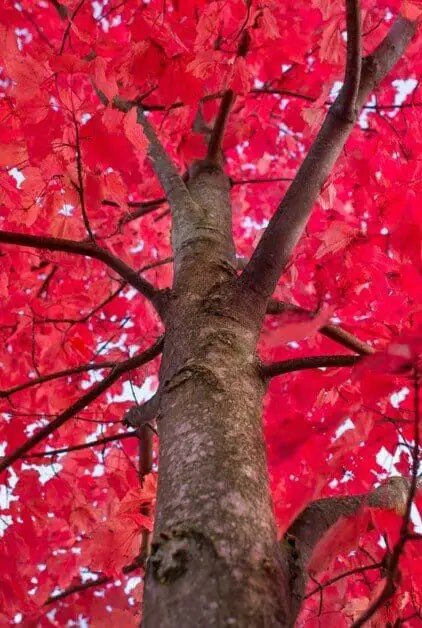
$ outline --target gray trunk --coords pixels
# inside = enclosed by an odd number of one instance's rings
[[[282,565],[269,491],[266,456],[261,417],[264,383],[260,375],[255,353],[259,327],[256,321],[249,321],[244,308],[227,304],[228,286],[232,285],[235,262],[227,179],[217,170],[198,171],[190,184],[196,217],[180,221],[173,235],[176,255],[174,293],[166,319],[166,338],[161,371],[161,402],[159,415],[160,465],[156,521],[151,557],[148,562],[144,601],[144,628],[215,626],[269,627],[286,625],[286,601],[283,595]]]

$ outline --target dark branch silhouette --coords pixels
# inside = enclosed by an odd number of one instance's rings
[[[0,472],[4,471],[20,458],[24,457],[31,449],[40,443],[78,413],[91,403],[117,381],[124,374],[129,371],[137,368],[157,357],[161,353],[163,345],[163,339],[161,336],[154,345],[141,354],[133,357],[120,363],[100,382],[91,388],[86,394],[81,397],[52,421],[47,425],[42,428],[10,454],[2,458],[0,462]]]
[[[266,378],[270,378],[291,372],[316,368],[349,367],[353,366],[363,359],[361,355],[328,355],[326,356],[313,356],[290,359],[261,366],[261,374]]]
[[[225,130],[231,108],[234,102],[235,96],[233,90],[229,89],[224,94],[221,101],[220,106],[210,138],[208,146],[207,156],[207,160],[213,163],[218,163],[220,158],[221,148]]]
[[[59,455],[94,447],[104,445],[108,443],[121,440],[132,437],[138,437],[138,432],[135,430],[129,432],[125,432],[109,436],[93,441],[59,449],[48,451],[29,454],[25,457],[29,459],[36,458],[53,457]]]
[[[158,311],[163,313],[165,298],[162,292],[140,276],[135,270],[107,250],[96,245],[90,242],[81,242],[47,236],[39,236],[15,232],[4,231],[0,231],[0,243],[17,245],[44,250],[64,252],[92,258],[101,261],[116,272],[131,285],[152,302]]]
[[[371,355],[375,350],[369,345],[341,327],[341,326],[328,324],[319,329],[318,331],[335,342],[361,355]],[[289,310],[292,311],[307,313],[311,314],[313,312],[310,311],[290,303],[279,301],[275,299],[271,299],[268,304],[267,309],[267,314],[272,315],[282,314]]]

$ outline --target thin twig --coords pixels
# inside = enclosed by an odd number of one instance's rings
[[[114,368],[118,366],[120,362],[112,361],[105,361],[97,363],[91,363],[80,365],[41,376],[34,379],[30,379],[13,387],[6,389],[0,390],[0,398],[7,398],[12,395],[32,387],[40,385],[50,381],[77,374],[88,372],[90,371]]]
[[[66,16],[68,20],[68,23],[65,30],[62,41],[59,51],[59,55],[63,54],[64,47],[66,43],[67,38],[68,38],[73,21],[81,9],[83,5],[85,0],[80,0],[80,1],[73,12],[71,16],[68,15],[68,11],[66,12]],[[60,11],[58,7],[59,3],[56,3],[55,5],[60,15],[65,12],[60,13]]]
[[[331,578],[324,582],[320,583],[305,596],[304,599],[305,600],[309,598],[325,588],[334,584],[339,581],[351,576],[364,572],[377,569],[381,569],[385,564],[382,562],[378,562],[376,563],[362,566],[351,569]]]
[[[78,194],[80,203],[83,220],[86,229],[90,240],[95,244],[95,240],[88,216],[85,201],[85,194],[83,176],[83,172],[81,148],[80,141],[79,126],[74,112],[72,113],[75,132],[75,149],[78,183],[75,187]]]
[[[108,443],[132,437],[138,437],[138,430],[127,432],[125,432],[109,436],[93,441],[59,449],[41,452],[36,452],[28,455],[24,457],[28,459],[36,458],[51,457],[72,452],[103,445]]]
[[[94,580],[72,586],[57,594],[50,596],[44,603],[44,605],[49,605],[59,601],[71,595],[83,592],[91,588],[107,584],[116,580],[116,576],[106,576],[104,575]],[[143,564],[136,561],[133,563],[122,568],[122,573],[126,575],[138,569],[143,568]]]

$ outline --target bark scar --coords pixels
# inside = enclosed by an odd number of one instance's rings
[[[168,392],[182,385],[193,377],[196,377],[207,384],[215,390],[224,391],[225,387],[224,384],[211,368],[194,360],[190,360],[169,379],[164,382],[164,388],[166,392]]]

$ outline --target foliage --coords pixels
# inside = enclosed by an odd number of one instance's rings
[[[249,258],[263,228],[288,187],[342,79],[345,61],[343,4],[332,1],[223,0],[19,1],[4,0],[0,8],[0,208],[2,233],[17,232],[40,237],[29,249],[6,235],[2,236],[0,280],[1,444],[6,457],[93,389],[119,363],[148,350],[163,333],[162,323],[149,299],[148,287],[167,288],[172,280],[170,221],[167,203],[147,156],[148,142],[132,110],[125,112],[112,106],[114,96],[140,103],[180,171],[187,172],[194,159],[203,158],[222,92],[231,88],[237,94],[222,145],[232,189],[235,239],[239,258]],[[304,308],[300,314],[268,315],[259,346],[264,363],[306,356],[345,354],[344,347],[317,331],[330,323],[346,329],[382,355],[364,359],[359,366],[294,371],[272,381],[266,400],[265,423],[273,496],[281,537],[301,510],[318,497],[365,493],[391,474],[411,475],[415,417],[412,380],[396,359],[411,348],[417,355],[421,325],[421,193],[422,97],[418,82],[422,64],[417,36],[393,71],[368,102],[317,203],[307,228],[274,296]],[[61,626],[84,619],[90,626],[135,625],[142,588],[138,570],[121,572],[137,559],[141,534],[151,529],[151,512],[155,491],[155,471],[139,482],[137,438],[121,425],[124,412],[153,392],[157,385],[159,352],[137,369],[130,362],[120,378],[76,411],[3,473],[0,595],[1,625]],[[300,626],[347,626],[369,605],[383,586],[385,546],[393,548],[403,513],[372,510],[336,529],[340,540],[317,550]],[[388,604],[372,620],[374,626],[392,625],[399,617],[408,618],[407,625],[418,625],[422,591],[418,541],[407,543],[400,562],[401,582]],[[374,50],[399,11],[414,20],[422,10],[420,1],[364,0],[362,8],[364,53]],[[100,584],[55,600],[50,597],[91,578]],[[86,243],[88,249],[56,247],[49,237]],[[47,456],[47,451],[78,446],[99,440],[99,445]],[[138,285],[128,267],[147,281]],[[96,246],[107,249],[109,258],[98,256]],[[124,269],[109,263],[111,258],[123,261]],[[354,569],[352,577],[337,577]]]

